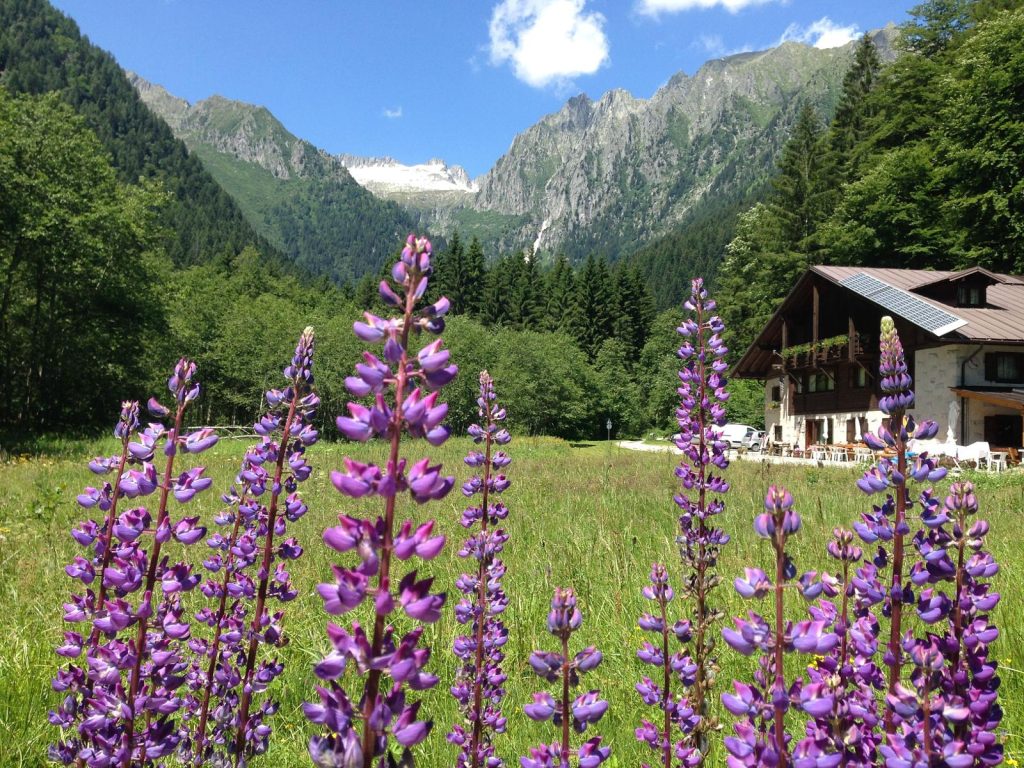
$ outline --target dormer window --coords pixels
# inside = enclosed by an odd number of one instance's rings
[[[985,306],[986,300],[986,294],[985,285],[977,283],[962,283],[957,286],[957,306],[966,308],[973,307],[981,307]]]

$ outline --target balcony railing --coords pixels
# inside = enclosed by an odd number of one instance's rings
[[[858,359],[866,355],[867,339],[866,334],[857,334],[852,339],[848,336],[839,336],[821,340],[816,343],[801,344],[783,349],[781,353],[784,368],[788,370],[814,369],[851,359]],[[853,347],[851,356],[851,343]]]

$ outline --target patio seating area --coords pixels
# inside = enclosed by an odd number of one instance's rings
[[[936,440],[923,441],[911,440],[908,444],[908,456],[913,457],[926,452],[929,456],[941,458],[955,471],[969,468],[993,472],[1001,472],[1020,465],[1024,448],[1008,447],[991,447],[988,442],[978,442],[963,446]],[[810,463],[840,466],[866,465],[876,460],[877,455],[895,455],[889,451],[873,451],[863,443],[816,444],[803,448],[785,444],[767,443],[761,452],[747,454],[744,458],[756,458],[783,463]]]

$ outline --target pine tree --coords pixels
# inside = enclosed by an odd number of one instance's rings
[[[508,257],[500,257],[491,267],[488,271],[485,286],[483,307],[480,318],[484,324],[495,326],[506,324],[510,321],[509,300],[513,286],[514,266]]]
[[[792,134],[783,149],[779,164],[779,174],[773,182],[774,192],[770,205],[771,212],[781,221],[783,234],[789,249],[804,254],[810,254],[814,249],[813,237],[819,224],[828,213],[826,204],[827,180],[825,157],[824,132],[820,119],[810,104],[805,104],[801,110]]]
[[[464,292],[465,311],[473,317],[479,317],[483,310],[485,294],[487,273],[485,256],[478,238],[474,235],[463,258]]]
[[[630,361],[637,361],[645,343],[654,314],[654,303],[638,270],[621,261],[613,272],[614,302],[615,309],[612,320],[613,336],[623,344]]]
[[[603,258],[599,259],[590,254],[578,275],[576,282],[574,314],[570,331],[585,352],[593,359],[604,340],[612,336],[614,291],[607,265]]]
[[[543,304],[542,285],[535,254],[524,253],[513,256],[510,261],[514,266],[511,279],[512,289],[509,299],[509,312],[511,322],[514,327],[526,329],[535,329],[541,320]]]
[[[569,320],[575,297],[575,282],[573,269],[564,253],[560,253],[557,258],[553,267],[546,273],[544,281],[544,291],[545,305],[542,325],[545,330],[569,332],[570,328]]]
[[[869,133],[869,122],[874,113],[874,106],[868,97],[877,84],[881,67],[876,48],[869,35],[865,34],[857,44],[853,63],[844,78],[843,87],[829,131],[830,169],[833,173],[832,183],[836,185],[846,182],[856,176],[861,158],[853,149],[860,146]]]
[[[434,265],[434,279],[430,281],[437,297],[446,296],[451,304],[450,314],[463,314],[465,309],[463,249],[459,233],[456,229],[450,237],[447,248],[439,254]]]
[[[929,0],[910,9],[909,15],[913,18],[901,27],[903,45],[909,50],[929,58],[933,58],[941,54],[954,44],[971,25],[973,0]]]

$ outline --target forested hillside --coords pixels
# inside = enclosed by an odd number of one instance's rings
[[[145,103],[161,116],[222,187],[231,195],[252,227],[280,250],[287,260],[313,275],[326,276],[339,285],[360,279],[367,272],[377,272],[398,241],[415,228],[415,218],[393,201],[381,200],[354,180],[341,160],[290,133],[266,108],[214,96],[191,105],[134,74],[128,76]]]
[[[163,122],[143,104],[113,57],[90,43],[80,32],[77,25],[43,0],[0,0],[0,83],[11,94],[41,94],[54,91],[79,114],[110,156],[120,182],[135,183],[141,178],[157,180],[170,195],[157,220],[164,228],[166,250],[176,264],[193,264],[232,254],[251,244],[270,254],[273,249],[254,233],[235,204]]]
[[[573,437],[602,435],[609,417],[618,435],[668,430],[677,398],[678,304],[693,275],[713,276],[734,354],[739,354],[809,263],[947,268],[979,264],[1001,271],[1024,272],[1024,10],[1008,0],[936,0],[918,8],[901,32],[904,54],[885,66],[868,38],[859,42],[829,124],[813,101],[799,107],[776,171],[762,169],[763,180],[693,206],[683,228],[617,263],[588,251],[574,266],[568,255],[556,255],[550,265],[525,252],[498,252],[456,232],[439,246],[432,289],[451,298],[453,312],[447,339],[466,373],[452,390],[451,427],[460,429],[474,414],[475,371],[487,367],[501,383],[520,430]],[[274,257],[272,248],[253,234],[231,201],[168,129],[139,102],[114,61],[79,37],[74,24],[40,3],[0,0],[0,266],[0,439],[68,429],[90,431],[107,426],[123,398],[145,398],[159,390],[178,355],[196,358],[205,387],[201,413],[210,424],[245,424],[258,409],[262,391],[306,324],[318,328],[323,429],[343,407],[343,380],[358,347],[350,326],[363,310],[380,308],[376,286],[400,240],[380,235],[380,273],[340,287],[325,277],[314,280]],[[731,420],[759,424],[764,404],[757,383],[737,382],[730,401]],[[294,221],[314,227],[314,217],[300,196]],[[343,237],[327,228],[316,237]]]
[[[807,265],[826,264],[946,269],[978,265],[1002,272],[1024,273],[1024,11],[1018,0],[934,0],[914,8],[898,42],[904,54],[883,68],[868,41],[862,41],[846,78],[834,120],[827,126],[815,110],[805,108],[783,154],[768,198],[741,214],[719,273],[718,286],[731,300],[722,304],[731,328],[734,351],[743,352]]]

